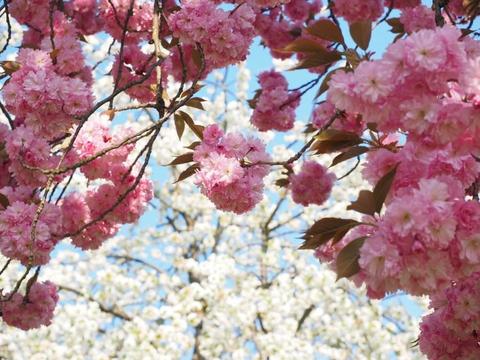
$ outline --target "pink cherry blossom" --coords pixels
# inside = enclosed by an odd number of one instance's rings
[[[15,292],[10,300],[2,303],[1,308],[3,320],[9,325],[14,326],[23,330],[28,330],[50,325],[53,318],[55,308],[59,298],[57,293],[57,289],[55,285],[49,281],[40,283],[36,281],[31,287],[27,297]],[[7,293],[6,298],[10,297]]]
[[[290,175],[289,180],[290,182],[289,187],[292,192],[292,197],[293,201],[304,206],[307,206],[311,204],[321,205],[328,199],[336,176],[332,173],[329,173],[326,168],[314,161],[305,161],[299,173]]]
[[[259,75],[259,80],[261,87],[261,91],[256,102],[255,108],[251,120],[253,125],[261,131],[273,130],[284,131],[290,130],[294,126],[295,116],[295,108],[299,105],[300,97],[298,92],[293,92],[289,93],[288,88],[288,84],[285,78],[281,74],[273,71],[264,72]]]

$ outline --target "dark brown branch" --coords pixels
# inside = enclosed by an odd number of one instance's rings
[[[315,306],[314,305],[310,305],[309,307],[305,309],[301,317],[298,322],[296,330],[296,333],[298,333],[301,329],[308,317],[312,312],[315,308]]]
[[[263,319],[260,313],[257,313],[257,319],[260,326],[261,331],[265,334],[268,334],[269,333],[267,329],[265,327],[263,321]]]
[[[338,117],[342,116],[343,112],[338,110],[337,110],[333,116],[329,120],[298,152],[295,155],[284,161],[274,161],[270,162],[266,161],[265,162],[247,163],[243,163],[242,166],[249,167],[259,165],[272,165],[270,166],[277,165],[286,166],[292,164],[296,161],[309,149],[316,139],[317,135],[329,128]]]
[[[14,123],[12,118],[1,101],[0,102],[0,108],[2,112],[5,116],[6,117],[11,129],[13,130],[14,128]]]
[[[133,15],[133,7],[136,0],[130,0],[130,3],[125,20],[125,23],[122,29],[121,42],[120,41],[119,59],[118,66],[113,93],[117,89],[122,75],[124,55],[124,49],[129,20]],[[109,109],[113,109],[113,102],[114,98],[112,97],[109,104]],[[114,10],[115,18],[118,20],[115,8],[109,0],[109,1],[112,6]]]
[[[286,199],[285,194],[283,194],[283,195],[277,203],[274,209],[265,223],[263,228],[265,233],[267,234],[271,232],[272,230],[269,228],[270,224],[279,210],[281,206]]]
[[[127,321],[131,321],[133,318],[120,309],[116,306],[108,307],[99,301],[94,298],[90,295],[85,294],[78,290],[64,285],[58,285],[58,289],[62,291],[66,291],[87,299],[88,301],[96,303],[101,311],[112,315],[123,320]]]
[[[432,6],[435,13],[435,21],[437,26],[439,27],[443,27],[445,24],[445,19],[443,18],[442,11],[442,7],[444,6],[443,1],[444,0],[433,0],[433,2]]]
[[[0,55],[1,54],[8,48],[11,38],[12,34],[12,30],[10,20],[10,16],[9,12],[8,3],[9,0],[5,0],[4,3],[5,14],[7,27],[7,37],[6,42],[0,51]]]
[[[5,299],[1,299],[0,302],[7,302],[11,300],[13,296],[13,295],[17,293],[21,285],[28,275],[31,269],[31,267],[29,266],[27,266],[26,270],[22,276],[16,283],[14,288],[7,298]]]
[[[127,255],[115,255],[113,254],[106,257],[119,260],[123,260],[126,262],[135,262],[145,266],[151,269],[160,274],[165,272],[161,270],[161,269],[149,263],[144,260]]]
[[[50,36],[50,42],[52,49],[50,54],[51,56],[53,65],[56,65],[57,61],[57,57],[55,53],[56,48],[55,44],[55,40],[54,21],[53,16],[55,9],[55,0],[50,0],[49,16]]]
[[[200,349],[200,337],[203,327],[203,321],[201,321],[194,329],[194,343],[193,356],[193,360],[206,360],[206,358],[201,354]]]
[[[337,181],[345,178],[355,171],[359,165],[360,163],[360,158],[361,157],[357,156],[357,160],[355,165],[346,173],[342,176],[337,179]]]
[[[10,264],[12,260],[13,259],[8,259],[3,267],[0,271],[0,275],[4,273]]]
[[[157,128],[149,141],[149,146],[144,163],[140,169],[139,173],[136,178],[134,182],[126,191],[121,194],[114,204],[96,218],[90,221],[81,227],[76,232],[63,235],[62,238],[75,236],[79,234],[88,227],[98,222],[103,220],[106,216],[118,207],[123,201],[138,185],[140,181],[143,176],[150,159],[153,144],[161,128],[162,127]]]

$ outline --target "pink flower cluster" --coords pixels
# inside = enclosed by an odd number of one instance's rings
[[[329,172],[325,167],[314,161],[307,161],[303,163],[300,173],[289,175],[289,188],[292,192],[292,197],[293,201],[304,206],[307,206],[311,204],[321,205],[329,198],[334,182],[336,178],[334,174]]]
[[[102,19],[97,15],[98,9],[98,5],[97,0],[73,0],[65,4],[65,9],[68,15],[74,20],[75,26],[82,34],[89,35],[101,31],[104,24]]]
[[[111,123],[107,116],[103,116],[93,115],[83,127],[77,138],[74,151],[78,160],[86,160],[93,157],[98,153],[118,144],[132,133],[131,129],[125,125],[116,127],[113,135],[110,129]],[[84,165],[81,170],[86,177],[91,180],[103,178],[108,179],[113,179],[123,166],[123,164],[135,146],[131,143],[117,148],[94,160]]]
[[[472,246],[475,236],[480,230],[476,225],[465,231],[463,224],[469,221],[475,222],[474,218],[460,219],[466,217],[466,208],[472,216],[479,211],[472,203],[464,200],[465,192],[480,174],[480,166],[471,155],[471,136],[478,131],[475,122],[476,105],[465,99],[473,99],[465,90],[474,93],[467,85],[462,88],[457,83],[471,84],[475,79],[461,76],[469,64],[468,42],[459,41],[460,33],[448,26],[438,30],[421,30],[390,46],[381,60],[360,63],[354,73],[335,73],[332,78],[329,99],[336,107],[372,120],[387,134],[399,128],[409,133],[407,141],[398,152],[381,149],[369,152],[363,174],[373,185],[389,170],[398,164],[396,175],[387,203],[386,213],[375,221],[376,229],[361,248],[360,264],[362,271],[358,276],[367,286],[371,296],[380,297],[389,292],[402,289],[414,294],[430,294],[449,285],[451,281],[463,278],[478,267],[477,254]]]
[[[31,170],[25,166],[30,166],[42,168],[50,168],[55,166],[59,159],[55,156],[51,156],[50,151],[50,147],[47,141],[43,138],[37,136],[31,128],[23,125],[14,129],[5,140],[5,149],[9,159],[9,170],[14,176],[16,181],[22,185],[37,186],[45,185],[47,179],[46,175]]]
[[[365,122],[359,114],[351,114],[347,113],[341,116],[337,116],[334,121],[329,128],[338,130],[343,131],[355,133],[361,135],[365,128]],[[312,116],[312,123],[315,128],[321,129],[331,122],[331,120],[336,113],[335,105],[328,101],[323,102],[314,109]]]
[[[214,2],[210,0],[188,0],[183,2],[181,10],[174,13],[168,19],[170,27],[173,32],[174,36],[179,37],[184,44],[200,44],[205,55],[205,60],[210,68],[217,68],[237,63],[246,59],[251,41],[255,35],[255,31],[253,25],[255,18],[255,13],[249,5],[240,5],[233,12],[228,12],[218,8]]]
[[[457,219],[462,213],[458,211],[463,205],[461,185],[451,178],[433,178],[420,181],[419,188],[393,198],[386,210],[385,215],[379,219],[372,236],[367,239],[360,253],[360,265],[363,271],[363,278],[371,295],[381,297],[387,292],[393,292],[399,289],[403,289],[414,295],[429,294],[448,285],[450,281],[470,271],[471,266],[465,262],[457,263],[462,254],[455,254],[455,251],[465,245],[466,240],[459,231]]]
[[[48,26],[49,12],[49,8],[50,0],[13,0],[9,2],[9,10],[12,15],[19,23],[23,24],[27,24],[33,28],[42,31],[47,31]]]
[[[36,281],[31,287],[27,298],[18,293],[14,293],[10,301],[1,303],[0,307],[3,319],[8,325],[17,327],[23,330],[28,330],[50,325],[54,314],[54,310],[58,300],[57,287],[52,283],[48,281],[40,283]],[[9,294],[5,295],[8,299]]]
[[[284,2],[283,6],[270,7],[268,13],[265,8],[261,12],[257,14],[254,25],[257,33],[261,38],[263,43],[269,50],[273,57],[284,59],[293,56],[288,52],[282,51],[285,47],[299,36],[309,37],[308,35],[302,32],[303,23],[307,23],[313,19],[320,11],[322,7],[322,1],[316,0],[311,1],[305,0],[292,0]],[[323,45],[323,40],[319,42]],[[315,38],[316,42],[320,39]]]
[[[62,201],[61,205],[64,216],[64,233],[75,234],[72,238],[72,243],[85,250],[98,248],[106,240],[116,234],[121,224],[136,222],[145,210],[147,203],[153,198],[153,189],[151,181],[142,177],[136,184],[135,180],[139,170],[135,168],[131,169],[128,162],[128,156],[134,148],[134,144],[127,144],[109,152],[84,165],[81,170],[89,180],[100,179],[109,180],[95,189],[87,191],[86,196],[82,196],[77,193],[71,193]],[[93,116],[84,126],[78,137],[75,149],[77,160],[89,160],[98,153],[118,144],[129,134],[129,128],[119,126],[113,136],[110,131],[109,121],[106,116]],[[78,234],[76,233],[95,219],[102,219],[95,222]],[[118,202],[123,197],[123,201]]]
[[[235,133],[224,134],[222,130],[216,125],[210,125],[204,130],[202,143],[196,147],[193,155],[194,159],[199,165],[200,169],[195,176],[195,181],[200,188],[202,193],[212,201],[219,210],[230,211],[240,214],[251,210],[262,199],[264,186],[263,179],[269,171],[269,165],[254,165],[257,163],[269,161],[270,157],[265,151],[265,146],[260,140]]]
[[[452,143],[456,151],[465,151],[465,144],[471,143],[470,138],[479,130],[474,124],[476,110],[474,101],[464,101],[464,99],[473,99],[475,94],[473,85],[478,77],[478,73],[474,75],[475,71],[469,72],[469,65],[474,63],[470,56],[478,53],[478,43],[465,40],[460,42],[461,32],[452,27],[447,26],[434,30],[421,30],[410,35],[407,39],[398,41],[390,46],[381,60],[362,62],[353,73],[338,71],[332,76],[328,98],[336,107],[349,113],[360,113],[371,122],[377,123],[380,130],[386,132],[395,131],[399,128],[409,133],[411,138],[422,142],[440,145]]]
[[[153,9],[153,3],[149,1],[138,0],[134,2],[132,14],[128,16],[131,0],[100,0],[99,5],[99,15],[104,24],[104,28],[115,40],[121,40],[123,35],[123,29],[128,19],[127,31],[125,35],[125,40],[129,43],[136,42],[147,39],[150,35],[152,29]]]
[[[283,5],[281,4],[286,4],[292,1],[293,0],[247,0],[246,2],[253,7],[264,8],[273,8]]]
[[[125,46],[122,61],[123,59],[122,67],[119,73],[120,57],[118,54],[117,56],[112,69],[112,74],[115,81],[118,81],[118,86],[122,87],[134,81],[138,81],[145,76],[146,71],[153,65],[152,57],[142,52],[137,44],[130,44]],[[151,76],[144,81],[139,85],[128,88],[126,92],[129,96],[143,103],[151,102],[155,100],[155,92],[152,87],[156,82],[155,72],[152,72]],[[120,74],[120,80],[117,79]]]
[[[53,59],[55,70],[58,74],[66,76],[69,75],[75,75],[81,72],[85,66],[80,43],[78,40],[78,31],[74,24],[68,20],[63,14],[56,12],[53,19],[54,49],[52,46],[52,42],[49,31],[40,43],[40,48],[49,53],[51,58]]]
[[[347,22],[352,23],[359,21],[366,20],[374,21],[378,19],[382,14],[384,9],[384,0],[334,0],[334,10],[336,15],[344,18]]]
[[[29,28],[24,32],[23,43],[2,90],[3,101],[11,116],[9,126],[0,124],[0,192],[2,196],[2,208],[0,212],[0,252],[6,257],[29,267],[47,264],[53,250],[61,239],[70,236],[73,244],[83,249],[96,249],[106,240],[116,234],[121,225],[137,221],[154,195],[151,181],[140,175],[141,168],[131,165],[134,145],[121,143],[134,131],[123,125],[117,126],[115,131],[111,131],[111,123],[107,118],[96,115],[86,116],[94,107],[91,86],[93,81],[90,67],[86,66],[81,44],[82,34],[94,34],[104,29],[118,40],[123,36],[117,21],[125,21],[129,18],[119,87],[141,77],[153,60],[140,51],[138,41],[148,40],[152,25],[152,2],[136,1],[132,14],[128,14],[129,0],[98,1],[92,0],[73,0],[59,6],[57,2],[12,0],[8,4],[11,16]],[[27,284],[27,294],[0,294],[0,305],[4,322],[25,330],[50,324],[58,297],[53,283],[35,283],[31,287]],[[88,185],[87,192],[58,191],[60,182],[72,173],[73,167],[78,167],[88,180],[101,180],[101,185]],[[154,78],[144,84],[145,88],[139,86],[129,89],[128,94],[143,101],[153,101],[153,93],[149,86],[154,83]],[[49,171],[57,169],[64,170],[52,177],[53,185],[49,180]],[[79,130],[72,148],[67,146],[75,130]],[[113,71],[116,77],[120,65],[116,64]],[[50,196],[44,204],[41,199],[50,192]],[[171,8],[173,2],[168,0],[167,5]]]
[[[306,0],[292,0],[284,5],[284,9],[285,13],[291,20],[300,22],[305,21],[312,15],[319,13],[322,7],[322,0],[314,0],[310,2]]]
[[[33,222],[37,208],[37,204],[31,204],[20,201],[15,201],[3,211],[0,214],[0,250],[2,254],[8,258],[19,260],[22,264],[27,265],[30,263],[34,265],[42,265],[47,263],[50,259],[50,254],[56,244],[60,239],[62,227],[62,213],[57,205],[47,204],[46,205],[35,228],[35,236],[31,237]]]
[[[298,106],[300,102],[300,95],[298,91],[288,92],[288,83],[282,74],[274,71],[267,71],[260,74],[258,78],[261,87],[260,94],[256,100],[255,108],[251,120],[252,124],[257,127],[260,131],[276,130],[281,131],[286,131],[293,128],[295,120],[295,110]]]
[[[255,23],[255,28],[262,41],[269,49],[272,56],[276,58],[285,59],[291,57],[291,53],[280,51],[295,39],[294,33],[295,25],[283,16],[283,12],[278,8],[274,8],[267,14],[258,14]]]
[[[415,7],[421,4],[421,0],[395,0],[393,3],[393,7],[397,9],[403,9]],[[388,2],[385,4],[388,6],[391,4]]]
[[[422,352],[427,355],[429,359],[442,359],[446,360],[463,359],[475,359],[480,357],[479,335],[480,313],[480,273],[477,272],[472,274],[468,277],[453,284],[443,292],[441,292],[432,298],[430,305],[434,312],[424,317],[420,326],[421,330],[419,341],[419,345]]]
[[[75,124],[74,116],[83,114],[91,107],[93,100],[90,88],[81,79],[59,75],[56,70],[48,53],[40,50],[20,49],[17,60],[21,68],[12,75],[9,81],[2,90],[7,109],[16,117],[16,123],[25,123],[39,136],[49,139],[61,136]]]
[[[421,5],[411,8],[403,9],[400,20],[403,25],[406,32],[410,33],[424,29],[434,29],[436,25],[435,22],[435,14],[433,10],[423,5]]]

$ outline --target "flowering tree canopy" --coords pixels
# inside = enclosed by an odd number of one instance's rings
[[[365,288],[359,289],[345,278],[337,282],[335,273],[322,264],[320,268],[308,252],[299,252],[290,239],[326,210],[325,206],[299,207],[291,200],[286,191],[282,191],[276,196],[266,196],[252,211],[239,215],[229,212],[218,212],[213,204],[189,181],[175,183],[165,179],[155,187],[154,209],[148,211],[158,217],[158,226],[140,230],[138,224],[109,240],[96,251],[84,252],[65,246],[42,270],[40,278],[53,279],[59,290],[60,300],[51,325],[26,332],[7,325],[0,327],[0,356],[9,359],[41,358],[146,359],[216,359],[289,359],[296,358],[363,359],[395,357],[401,359],[420,358],[419,349],[411,344],[418,336],[418,317],[413,317],[402,304],[414,305],[403,296],[395,296],[383,302],[367,298]],[[249,76],[247,68],[241,68],[237,74],[236,99],[225,100],[224,90],[218,89],[224,78],[206,88],[219,90],[204,103],[206,112],[195,117],[198,123],[207,124],[221,119],[222,126],[232,130],[249,128],[250,115],[245,102]],[[196,137],[193,133],[185,133],[182,144],[178,143],[175,127],[167,123],[151,154],[158,163],[167,163]],[[343,214],[353,192],[344,191],[340,185],[331,189],[336,209],[329,208],[328,213]],[[354,189],[364,185],[359,172],[342,180],[342,185]],[[15,281],[19,269],[12,266],[3,275],[2,281],[11,286]],[[282,169],[275,169],[265,179],[266,188],[272,188]],[[274,151],[275,156],[291,156],[293,152],[283,144],[277,144]],[[302,127],[298,127],[290,133],[289,141],[303,141]],[[426,308],[425,299],[416,299],[421,311]],[[339,164],[341,171],[348,171],[349,164]],[[178,177],[178,169],[171,167],[172,177]],[[136,121],[148,123],[143,114]],[[74,179],[71,186],[80,186],[81,182]],[[273,143],[266,137],[262,137],[267,144]]]
[[[4,32],[1,48],[2,85],[0,107],[5,121],[0,126],[1,163],[0,180],[0,251],[6,259],[0,275],[19,268],[8,289],[1,290],[0,309],[4,323],[25,330],[50,325],[59,296],[53,279],[38,280],[42,267],[52,262],[52,252],[63,252],[67,238],[77,249],[102,251],[105,241],[115,236],[122,225],[136,223],[154,197],[154,187],[147,170],[151,158],[168,147],[161,140],[182,145],[182,150],[163,163],[180,170],[174,180],[192,184],[221,211],[238,215],[257,210],[266,192],[269,197],[290,197],[300,208],[313,209],[320,204],[332,211],[319,212],[304,229],[302,249],[315,249],[315,256],[337,272],[337,279],[348,278],[357,286],[365,286],[368,297],[378,299],[397,291],[430,296],[432,313],[423,319],[418,345],[430,359],[474,359],[480,356],[478,333],[480,327],[477,280],[480,275],[480,205],[478,201],[480,162],[479,117],[480,75],[480,44],[476,39],[475,24],[480,5],[478,0],[433,0],[427,7],[418,0],[332,0],[324,4],[319,0],[184,0],[98,0],[8,0],[1,6]],[[244,126],[229,126],[220,117],[204,123],[197,111],[206,108],[202,86],[210,80],[212,72],[246,60],[254,40],[259,39],[274,58],[293,62],[290,70],[308,71],[312,80],[292,90],[280,69],[263,72],[257,77],[260,87],[248,102],[253,136]],[[288,156],[266,147],[266,138],[275,131],[283,141],[305,124],[303,144]],[[294,115],[303,95],[316,88],[317,93],[309,124],[298,122]],[[337,182],[346,191],[358,192],[347,207],[349,213],[339,213],[329,195]],[[383,35],[381,28],[387,23],[395,37],[382,55],[369,50],[370,40]],[[362,175],[372,190],[351,188],[343,180],[353,175],[362,163]],[[147,121],[126,121],[129,115],[148,113]]]

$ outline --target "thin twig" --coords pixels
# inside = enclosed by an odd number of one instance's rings
[[[12,34],[12,30],[11,27],[9,10],[8,5],[8,1],[10,0],[5,0],[4,3],[4,7],[5,11],[4,13],[6,18],[7,30],[7,37],[6,42],[0,51],[0,54],[2,54],[7,48],[10,42]]]

